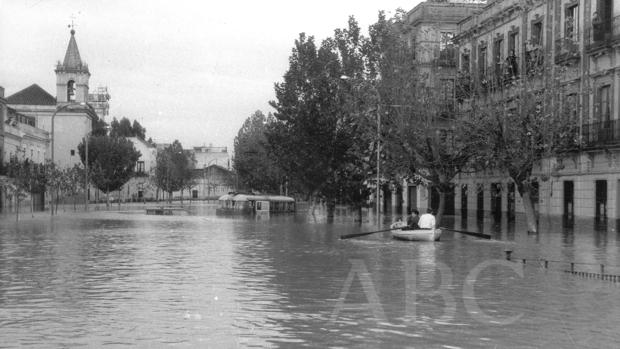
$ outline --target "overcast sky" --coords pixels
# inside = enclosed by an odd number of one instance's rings
[[[280,81],[288,66],[288,60],[294,41],[300,32],[316,36],[317,41],[331,35],[334,29],[345,27],[349,15],[354,15],[364,30],[376,20],[379,9],[391,13],[399,7],[409,11],[421,0],[393,0],[373,1],[336,0],[293,1],[277,0],[249,1],[230,0],[213,2],[181,0],[0,0],[0,86],[5,87],[8,96],[36,82],[55,97],[56,93],[54,68],[57,61],[63,59],[70,36],[68,26],[74,16],[77,41],[82,60],[89,65],[91,92],[99,86],[107,86],[111,94],[110,117],[137,119],[147,130],[147,136],[158,142],[169,142],[178,138],[185,147],[213,144],[232,147],[233,141],[244,120],[256,110],[272,111],[267,102],[274,99],[273,83]]]

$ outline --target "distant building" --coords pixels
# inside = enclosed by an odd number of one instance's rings
[[[0,88],[0,167],[1,167],[4,160],[3,153],[4,155],[4,149],[3,151],[4,143],[4,121],[6,120],[7,116],[7,103],[5,98],[4,97],[4,89],[1,85]]]
[[[135,149],[139,151],[141,155],[136,163],[135,172],[135,176],[127,183],[123,187],[121,191],[125,200],[128,201],[155,200],[156,196],[156,190],[152,180],[154,177],[154,173],[156,165],[157,147],[137,137],[127,137],[133,144]]]
[[[196,162],[194,167],[197,169],[203,169],[208,167],[212,165],[217,165],[221,167],[226,169],[230,169],[230,157],[226,147],[217,147],[211,145],[205,146],[193,147],[191,151],[193,154]]]
[[[22,161],[27,159],[35,163],[44,164],[49,141],[49,133],[39,128],[35,127],[35,118],[22,114],[11,108],[7,108],[8,110],[4,123],[4,127],[3,158],[7,161],[11,159],[16,159]]]
[[[18,113],[35,118],[35,127],[49,132],[50,141],[47,156],[61,167],[70,167],[81,162],[78,155],[77,146],[92,130],[92,122],[97,116],[96,112],[88,103],[88,93],[90,73],[87,65],[82,62],[75,38],[75,31],[71,29],[71,37],[62,63],[58,62],[55,71],[56,75],[57,97],[53,96],[36,84],[30,86],[8,97],[6,103]]]
[[[109,106],[110,95],[107,87],[98,87],[94,93],[88,93],[88,102],[93,108],[101,120],[108,122],[109,110],[110,104]]]

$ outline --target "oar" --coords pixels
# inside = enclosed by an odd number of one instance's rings
[[[340,236],[341,241],[342,240],[351,238],[364,236],[373,234],[383,232],[394,230],[399,230],[402,228],[389,228],[391,229],[387,229],[376,231],[369,232],[350,234]]]
[[[491,236],[486,234],[474,232],[465,231],[452,229],[441,227],[440,229],[451,231],[467,235],[484,239],[491,239]]]

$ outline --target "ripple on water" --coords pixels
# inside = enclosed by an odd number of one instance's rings
[[[536,236],[514,233],[510,241],[482,241],[447,233],[440,243],[403,243],[390,239],[387,233],[340,241],[339,235],[374,229],[341,222],[333,224],[308,222],[298,217],[274,217],[270,221],[211,216],[159,217],[133,213],[98,212],[86,217],[78,214],[30,222],[16,229],[0,224],[0,325],[6,346],[152,346],[171,345],[189,347],[406,347],[410,346],[451,348],[490,347],[620,347],[620,310],[616,305],[620,290],[615,284],[565,275],[559,265],[546,270],[528,262],[521,277],[505,266],[491,265],[480,270],[477,276],[470,273],[482,263],[502,259],[507,245],[517,256],[597,262],[620,265],[617,235],[574,232],[571,240],[565,233],[553,231]],[[502,320],[521,314],[519,321],[502,326]],[[454,311],[446,313],[446,303],[454,304]],[[466,289],[467,279],[472,283],[471,294]],[[377,310],[386,317],[374,318]],[[337,303],[344,307],[336,312]]]

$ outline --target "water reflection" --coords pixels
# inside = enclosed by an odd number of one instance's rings
[[[33,220],[17,225],[0,221],[0,320],[4,346],[55,347],[112,345],[210,347],[426,347],[616,347],[619,343],[620,309],[616,305],[620,290],[616,284],[566,275],[558,263],[545,270],[533,261],[540,259],[606,264],[609,272],[620,272],[619,242],[615,231],[595,230],[591,220],[576,220],[570,227],[555,219],[541,219],[539,235],[528,235],[521,215],[512,221],[448,216],[445,225],[458,229],[491,233],[498,241],[485,241],[446,231],[438,243],[410,243],[392,240],[388,232],[342,241],[339,235],[377,230],[372,213],[364,211],[364,223],[355,222],[356,212],[339,208],[332,224],[328,224],[324,210],[258,217],[216,216],[212,205],[194,205],[188,217],[149,217],[137,209],[121,212],[112,211]],[[491,264],[479,270],[471,295],[464,292],[474,270],[490,261],[503,260],[505,248],[513,250],[515,259],[528,258],[522,277],[506,266]],[[506,327],[483,321],[465,306],[475,300],[483,313],[499,320],[522,314],[522,319]],[[382,216],[386,226],[397,217]]]

